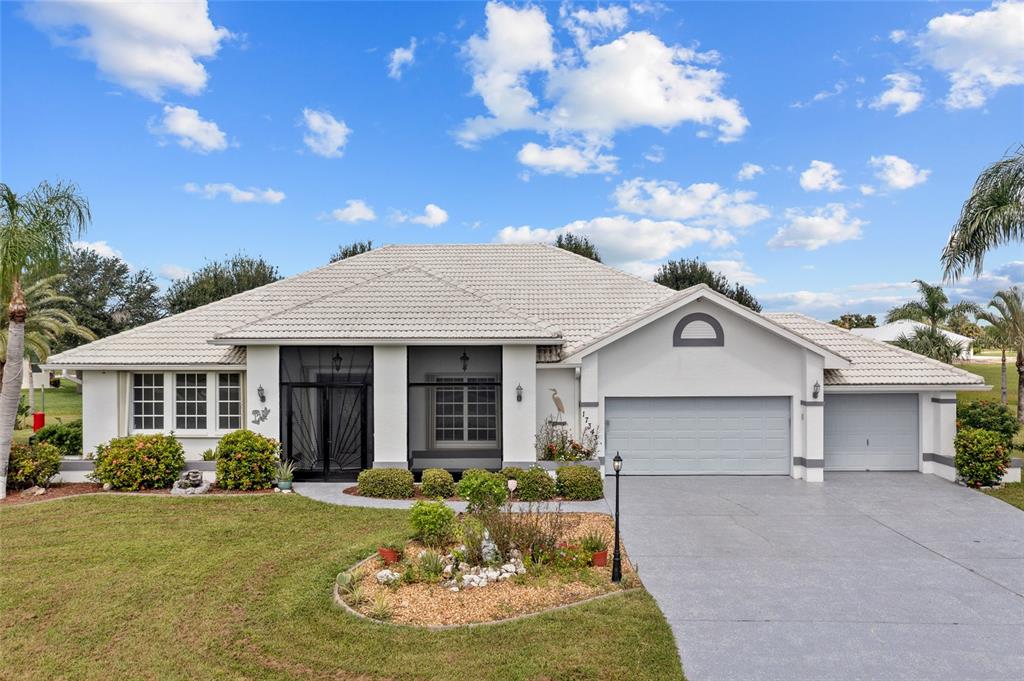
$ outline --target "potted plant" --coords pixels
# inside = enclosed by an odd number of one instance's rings
[[[277,487],[282,491],[291,489],[294,472],[294,468],[291,462],[287,461],[279,461],[276,468]]]
[[[590,532],[581,539],[581,546],[584,551],[592,555],[592,564],[596,567],[603,567],[607,565],[608,551],[607,552],[608,545],[604,535],[598,532]]]
[[[404,553],[404,543],[400,542],[389,542],[381,545],[378,549],[379,556],[383,559],[386,564],[393,564],[399,562]]]

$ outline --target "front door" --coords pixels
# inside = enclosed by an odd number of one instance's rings
[[[369,466],[367,440],[367,390],[365,385],[349,385],[291,384],[284,387],[287,410],[286,421],[285,458],[292,462],[298,479],[355,477],[359,471]]]

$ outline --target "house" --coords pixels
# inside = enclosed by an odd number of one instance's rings
[[[328,479],[353,475],[366,467],[450,468],[524,466],[536,461],[535,436],[539,425],[554,419],[578,434],[585,420],[600,426],[604,453],[622,452],[625,474],[785,475],[820,482],[828,471],[911,470],[953,478],[956,390],[987,390],[980,377],[797,314],[757,314],[701,284],[678,292],[553,247],[542,245],[398,245],[372,251],[52,356],[47,368],[83,370],[85,450],[128,433],[175,432],[193,461],[231,429],[248,428],[281,440],[283,453],[306,478]]]
[[[851,329],[852,333],[881,342],[892,343],[902,337],[912,337],[916,331],[930,328],[928,324],[911,320],[899,320],[876,327]],[[961,345],[960,360],[969,361],[973,356],[973,347],[974,339],[945,329],[938,329],[941,333],[953,342]]]

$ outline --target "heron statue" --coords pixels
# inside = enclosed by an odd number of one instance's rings
[[[558,415],[558,422],[565,422],[565,409],[563,401],[559,396],[556,388],[548,388],[552,393],[552,399]]]

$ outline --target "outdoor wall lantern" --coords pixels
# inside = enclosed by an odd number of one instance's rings
[[[463,351],[459,359],[460,359],[461,363],[462,371],[467,371],[469,359],[470,359],[466,353],[464,349]]]
[[[523,394],[523,387],[518,383],[515,389],[516,393],[516,398],[517,402],[522,402]]]
[[[821,386],[820,386],[819,382],[816,381],[812,389],[812,395],[815,400],[819,397],[820,391]]]
[[[335,373],[340,372],[342,367],[343,359],[339,352],[336,352],[332,359],[333,367]]]
[[[266,395],[264,387],[262,385],[258,385],[257,392],[258,396],[261,403],[266,401]]]

